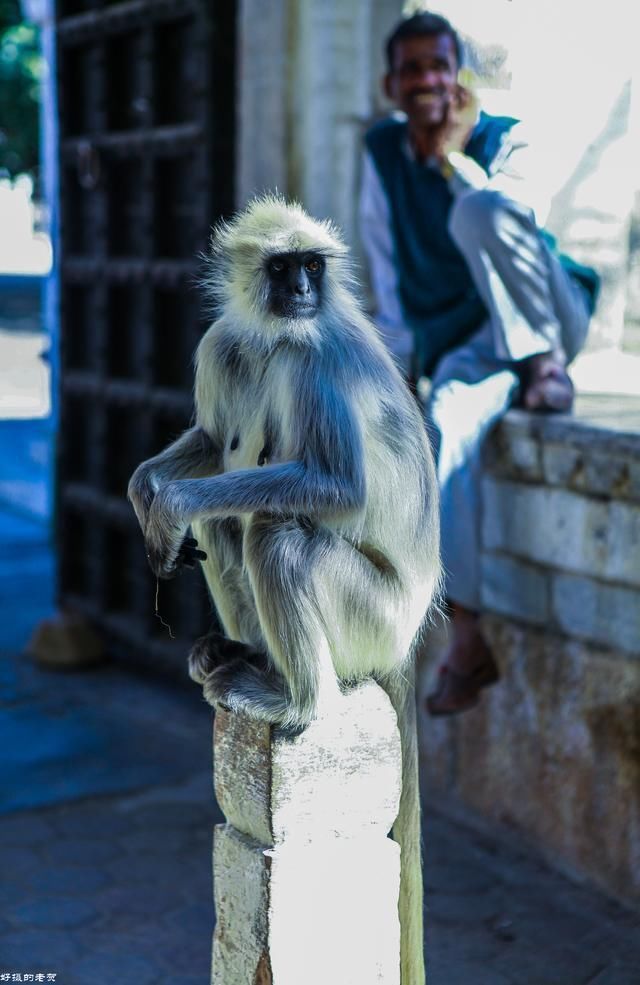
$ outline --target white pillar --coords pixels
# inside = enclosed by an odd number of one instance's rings
[[[228,822],[214,830],[214,881],[217,922],[213,943],[212,985],[399,985],[400,932],[398,914],[399,848],[387,835],[397,815],[401,781],[401,752],[396,717],[386,694],[371,680],[346,695],[333,715],[316,721],[296,738],[281,737],[267,725],[220,709],[216,715],[214,750],[216,796]]]

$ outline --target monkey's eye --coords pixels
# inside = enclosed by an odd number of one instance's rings
[[[322,267],[322,262],[318,259],[309,259],[305,264],[305,268],[309,273],[313,274],[317,274],[321,271]]]
[[[273,273],[277,274],[282,273],[285,269],[285,261],[275,259],[270,261],[269,269]]]

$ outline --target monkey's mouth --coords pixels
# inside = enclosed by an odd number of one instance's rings
[[[282,317],[289,318],[298,318],[311,317],[317,313],[318,307],[316,303],[294,300],[289,301],[284,301],[281,306],[279,313]]]

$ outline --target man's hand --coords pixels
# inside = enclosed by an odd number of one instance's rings
[[[435,155],[443,166],[448,164],[448,155],[453,152],[462,153],[477,122],[479,111],[479,102],[477,96],[471,89],[458,84],[456,88],[445,119],[436,137]]]

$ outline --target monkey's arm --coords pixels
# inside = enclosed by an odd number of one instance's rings
[[[362,443],[359,426],[348,399],[338,389],[326,382],[305,393],[305,403],[296,419],[301,437],[301,458],[289,462],[227,473],[210,478],[169,481],[157,494],[150,508],[146,533],[147,551],[152,568],[158,576],[164,576],[173,571],[174,560],[187,527],[195,520],[257,512],[268,512],[316,517],[331,516],[357,511],[363,507],[366,495]]]
[[[149,510],[156,495],[167,481],[214,473],[220,469],[222,459],[220,450],[209,436],[202,428],[194,427],[186,432],[162,452],[138,466],[132,476],[128,486],[128,494],[143,532],[146,528]]]

